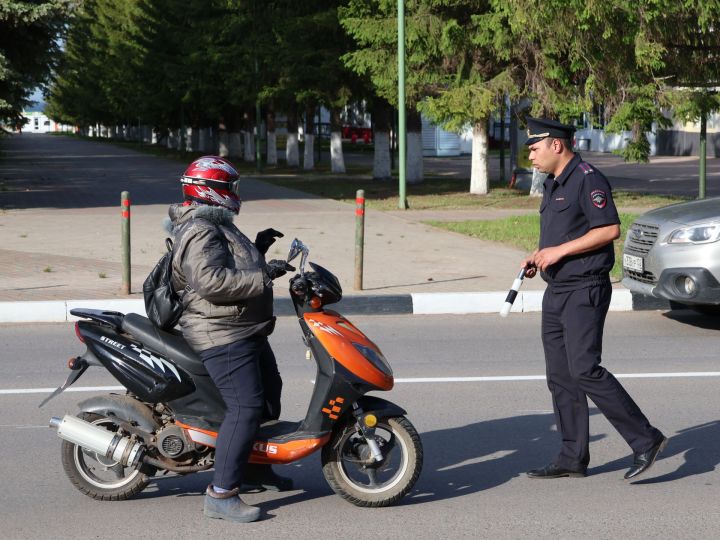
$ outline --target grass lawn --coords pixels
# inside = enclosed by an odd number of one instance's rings
[[[490,192],[486,195],[473,195],[469,193],[469,179],[426,177],[421,184],[408,184],[406,192],[410,209],[455,209],[466,208],[538,209],[540,199],[528,197],[527,193],[498,183],[492,184]],[[394,210],[398,208],[398,182],[379,182],[367,177],[353,177],[317,174],[313,175],[304,175],[259,177],[260,180],[339,201],[354,203],[356,192],[359,188],[365,190],[366,207],[379,210]],[[690,199],[686,197],[662,196],[631,192],[614,192],[615,203],[619,207],[646,208],[650,209]]]
[[[428,221],[430,225],[489,241],[497,242],[513,246],[530,253],[537,247],[540,231],[540,225],[539,214],[533,214],[493,220],[472,220],[457,222]],[[614,242],[616,262],[611,272],[611,277],[618,279],[622,277],[622,252],[627,229],[639,214],[624,213],[620,212],[621,224],[621,237]]]

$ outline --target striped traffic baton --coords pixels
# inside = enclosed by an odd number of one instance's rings
[[[519,273],[515,279],[502,307],[500,311],[500,316],[505,317],[509,314],[511,308],[517,296],[519,290],[523,282],[524,276],[525,278],[526,268],[522,268]]]

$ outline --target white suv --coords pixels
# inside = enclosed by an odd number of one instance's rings
[[[624,246],[622,284],[633,292],[639,293],[695,307],[717,310],[720,306],[720,197],[675,204],[649,211],[637,218],[628,231]]]

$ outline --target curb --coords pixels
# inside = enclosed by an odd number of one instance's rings
[[[331,308],[346,315],[380,315],[403,314],[424,315],[498,313],[506,298],[507,291],[498,292],[450,293],[415,293],[396,295],[347,296]],[[76,300],[54,301],[0,302],[0,323],[31,323],[68,322],[77,320],[69,311],[80,307],[146,315],[143,299],[106,299],[102,300]],[[665,310],[670,309],[668,301],[636,294],[626,290],[615,289],[612,294],[610,311]],[[519,292],[511,310],[512,313],[540,312],[544,291]],[[286,298],[275,299],[274,309],[277,316],[290,316],[295,314],[291,301]]]

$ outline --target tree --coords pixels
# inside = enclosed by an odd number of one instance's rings
[[[15,125],[20,123],[22,110],[30,103],[30,97],[36,88],[45,86],[56,64],[59,53],[59,42],[74,5],[70,0],[29,0],[25,1],[2,2],[0,6],[0,120]]]
[[[538,6],[521,0],[493,0],[494,10],[506,20],[512,36],[510,54],[522,68],[516,81],[523,89],[523,93],[532,99],[531,113],[549,115],[568,121],[602,104],[610,131],[630,130],[632,135],[622,153],[626,160],[647,161],[650,148],[645,134],[654,124],[662,128],[669,126],[668,112],[672,101],[678,107],[677,87],[710,87],[718,84],[720,66],[717,62],[720,38],[714,26],[720,15],[720,4],[698,0],[678,2],[670,0],[615,0],[607,2],[588,2],[580,0],[550,0]],[[690,100],[695,94],[682,94]]]
[[[513,66],[504,55],[505,49],[498,46],[508,38],[506,27],[484,1],[468,0],[462,2],[432,2],[431,5],[442,7],[436,12],[440,23],[432,28],[436,31],[430,37],[439,43],[442,60],[438,67],[437,82],[427,88],[428,98],[419,104],[421,110],[448,130],[461,132],[469,123],[472,127],[473,135],[470,194],[488,194],[489,187],[487,155],[488,145],[488,124],[493,112],[501,108],[507,96],[514,97],[517,92],[512,76]]]
[[[357,74],[370,80],[376,95],[398,108],[397,7],[397,0],[350,0],[346,6],[339,9],[340,22],[356,43],[358,47],[343,56],[344,63]],[[433,2],[429,0],[406,1],[406,105],[408,109],[407,144],[407,182],[421,182],[423,177],[422,158],[421,124],[417,106],[425,98],[428,86],[437,83],[437,66],[441,64],[443,57],[439,44],[434,38],[441,23],[432,6]]]

